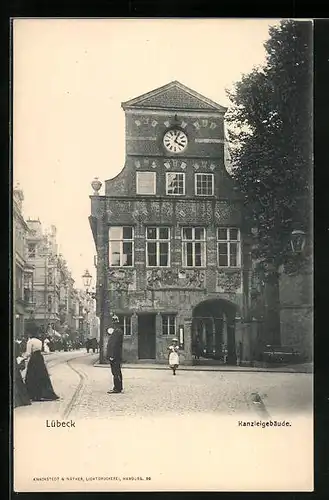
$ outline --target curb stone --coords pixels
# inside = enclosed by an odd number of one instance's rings
[[[215,372],[213,371],[230,372],[242,372],[281,373],[294,373],[313,374],[313,368],[308,366],[292,367],[280,367],[276,368],[254,367],[231,366],[231,367],[218,366],[186,365],[181,365],[179,368],[180,371],[208,371]],[[168,365],[162,364],[125,364],[121,364],[123,369],[138,369],[167,370],[169,369]],[[97,360],[94,364],[94,367],[99,368],[110,368],[110,364],[100,364]]]

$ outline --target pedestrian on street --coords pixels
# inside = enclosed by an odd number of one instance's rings
[[[14,407],[29,405],[31,404],[31,402],[28,394],[27,389],[23,380],[21,372],[25,369],[25,361],[22,356],[21,347],[21,341],[15,341],[14,348],[14,356],[15,354],[14,367]]]
[[[45,354],[49,354],[50,353],[49,344],[50,341],[48,337],[46,337],[44,341],[44,352]]]
[[[30,334],[26,347],[26,351],[24,354],[24,358],[28,360],[25,381],[26,386],[29,396],[32,401],[51,401],[59,399],[59,398],[54,391],[52,385],[45,363],[43,356],[41,352],[42,348],[42,341],[40,340],[40,336],[37,331]]]
[[[168,347],[169,353],[169,366],[172,370],[173,371],[173,375],[176,375],[176,371],[179,365],[179,348],[178,341],[177,337],[172,339],[172,344]]]
[[[120,319],[115,315],[112,316],[113,327],[110,327],[107,331],[109,338],[108,338],[106,354],[107,359],[110,361],[111,370],[113,377],[113,389],[107,392],[110,394],[115,394],[123,392],[123,384],[121,368],[122,357],[123,337],[123,333],[121,329],[118,324]]]

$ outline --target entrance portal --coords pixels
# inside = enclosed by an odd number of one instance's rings
[[[235,324],[236,306],[228,301],[218,299],[213,300],[208,300],[201,303],[196,306],[193,311],[192,324],[192,352],[195,359],[201,362],[207,359],[217,360],[219,363],[236,364],[235,331]]]
[[[156,324],[155,322],[156,318],[156,314],[142,314],[138,316],[138,359],[155,359],[156,355]]]

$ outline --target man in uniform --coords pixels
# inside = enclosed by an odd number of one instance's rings
[[[113,377],[113,383],[114,385],[112,390],[108,391],[109,394],[116,394],[121,393],[123,389],[121,367],[122,357],[123,337],[123,333],[119,325],[119,320],[117,316],[113,315],[112,317],[113,327],[108,329],[107,332],[109,336],[107,344],[106,357],[110,362],[111,370]]]

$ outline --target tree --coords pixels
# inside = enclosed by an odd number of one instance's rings
[[[265,275],[268,310],[267,323],[271,341],[279,342],[278,271],[280,265],[285,264],[291,259],[290,236],[293,229],[299,228],[310,234],[311,224],[312,137],[312,23],[307,21],[284,20],[280,24],[269,29],[269,38],[264,44],[266,52],[266,63],[242,78],[227,95],[233,103],[228,113],[229,137],[231,144],[232,175],[236,180],[244,197],[245,222],[248,229],[254,228],[257,240],[253,253]]]

